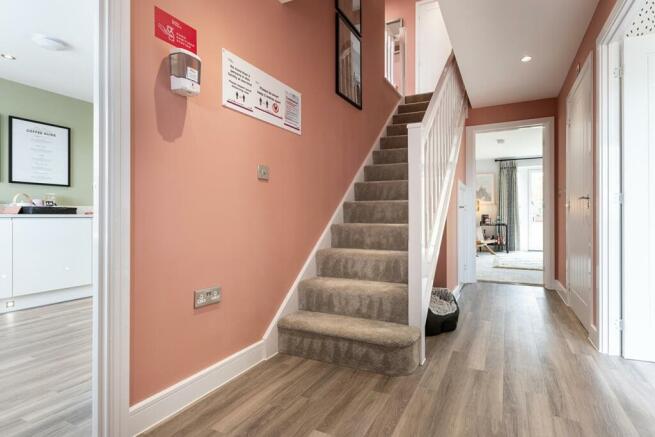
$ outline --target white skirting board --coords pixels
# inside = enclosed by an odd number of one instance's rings
[[[150,397],[131,407],[130,412],[130,435],[137,435],[159,424],[228,382],[264,360],[264,343],[260,341],[252,345]]]
[[[465,284],[461,283],[460,283],[453,289],[452,293],[455,298],[455,299],[459,301]]]
[[[559,280],[554,280],[555,286],[555,290],[558,294],[564,303],[568,306],[568,290],[563,286]]]
[[[75,287],[66,289],[56,290],[7,298],[0,301],[0,314],[1,314],[49,305],[71,301],[85,298],[89,298],[93,296],[93,285],[87,285],[85,286]],[[12,302],[13,306],[7,308],[7,302]]]
[[[364,180],[364,167],[372,162],[372,152],[379,148],[380,139],[384,136],[387,126],[396,112],[400,101],[392,111],[344,196],[308,257],[264,335],[262,340],[209,367],[131,407],[129,425],[130,435],[137,435],[164,421],[259,363],[276,355],[278,350],[277,327],[277,320],[298,309],[298,285],[302,280],[316,275],[315,255],[318,250],[330,247],[331,239],[330,229],[333,224],[343,223],[343,201],[354,200],[354,184]]]

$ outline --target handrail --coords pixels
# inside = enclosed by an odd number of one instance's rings
[[[409,216],[409,260],[408,305],[409,324],[421,329],[421,364],[425,359],[425,324],[439,252],[440,244],[443,234],[465,122],[469,104],[462,78],[453,53],[451,53],[440,77],[422,122],[408,125]]]

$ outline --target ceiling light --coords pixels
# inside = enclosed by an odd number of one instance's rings
[[[16,57],[12,55],[4,53],[0,53],[0,58],[8,60],[16,60]]]
[[[527,63],[531,61],[532,61],[532,57],[528,55],[525,56],[521,58],[521,62],[526,63]]]
[[[40,34],[34,34],[32,37],[32,41],[38,46],[48,50],[57,51],[65,50],[69,48],[69,45],[65,42],[56,38],[50,37],[46,35]]]

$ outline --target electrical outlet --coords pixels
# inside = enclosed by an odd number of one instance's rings
[[[261,164],[257,166],[257,176],[259,180],[268,181],[270,177],[270,171],[269,166]]]
[[[200,308],[205,306],[219,303],[221,300],[222,291],[221,287],[213,287],[194,291],[194,308]]]

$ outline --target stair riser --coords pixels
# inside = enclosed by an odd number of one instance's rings
[[[407,283],[408,273],[408,258],[406,253],[400,253],[392,255],[379,255],[379,256],[359,254],[347,254],[319,251],[316,256],[318,276],[340,278],[356,279],[385,282],[403,283]]]
[[[425,112],[427,109],[429,105],[429,101],[424,102],[399,105],[398,112],[399,114],[417,112]]]
[[[389,165],[381,165],[365,166],[365,181],[381,181],[404,180],[408,180],[408,165],[404,163],[399,164]]]
[[[379,250],[389,250],[406,251],[408,247],[408,226],[378,226],[374,225],[360,226],[334,225],[331,230],[331,238],[332,248],[349,248]]]
[[[310,287],[303,287],[302,282],[299,291],[299,308],[302,310],[334,314],[402,324],[407,324],[408,317],[407,312],[408,299],[406,293],[370,293],[362,292],[358,293],[347,290],[333,290],[327,291]]]
[[[365,182],[355,184],[355,200],[358,201],[394,200],[408,200],[408,181],[390,181],[388,182],[369,183]]]
[[[381,149],[393,149],[408,148],[408,138],[405,134],[405,136],[394,136],[384,137],[381,139],[380,146]]]
[[[408,149],[387,149],[385,150],[373,151],[373,164],[385,164],[404,163],[408,162]]]
[[[416,369],[419,363],[419,345],[418,341],[407,347],[392,349],[346,339],[330,337],[309,333],[278,328],[279,352],[363,370],[392,376],[410,374]]]
[[[421,94],[410,96],[406,96],[405,99],[405,104],[417,103],[424,102],[429,102],[432,96],[432,93],[423,93],[425,94]]]
[[[419,123],[423,120],[424,112],[419,113],[399,114],[393,116],[393,124],[415,123]]]
[[[396,125],[388,125],[387,128],[387,135],[392,136],[407,135],[407,125],[405,124],[400,124]]]
[[[393,204],[374,204],[366,203],[348,202],[344,204],[344,223],[408,223],[408,208],[407,203]]]

